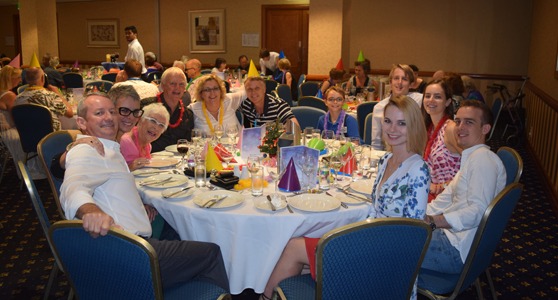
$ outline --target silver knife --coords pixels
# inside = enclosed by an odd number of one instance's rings
[[[276,211],[276,209],[272,202],[272,199],[270,195],[267,195],[267,198],[268,200],[272,211]]]
[[[142,186],[150,184],[160,183],[164,183],[172,179],[172,177],[168,177],[168,178],[161,180],[152,180],[144,182],[142,182],[141,181],[140,186]]]
[[[185,187],[177,191],[165,196],[162,197],[166,198],[169,198],[174,196],[180,193],[190,189],[194,187],[195,186],[191,186],[189,187]]]
[[[371,203],[372,203],[372,200],[369,199],[358,195],[353,194],[347,191],[343,190],[342,192],[346,195],[355,199],[366,202]]]
[[[220,202],[229,196],[224,196],[216,200],[212,203],[205,207],[206,208],[210,208],[216,204]]]

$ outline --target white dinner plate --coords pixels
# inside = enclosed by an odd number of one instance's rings
[[[171,157],[167,157],[161,156],[163,157],[153,157],[151,158],[149,163],[145,165],[148,167],[157,168],[162,168],[167,167],[174,166],[181,160]]]
[[[165,146],[165,150],[169,152],[178,153],[177,146],[175,143],[174,145],[170,145],[166,147]]]
[[[299,210],[311,212],[322,212],[329,211],[337,209],[340,205],[340,201],[333,197],[321,194],[302,194],[290,198],[289,203],[291,206]]]
[[[188,183],[188,179],[185,175],[171,174],[158,174],[160,175],[155,175],[147,178],[141,181],[140,180],[140,185],[152,188],[167,188],[180,186]]]
[[[362,179],[364,180],[359,180],[351,183],[349,186],[351,190],[357,193],[362,194],[369,198],[371,197],[372,189],[374,182],[375,179]]]
[[[151,153],[151,156],[158,156],[171,157],[175,155],[173,152],[165,151],[161,151],[159,152]]]
[[[189,189],[184,191],[181,191],[183,187],[177,187],[173,188],[169,188],[163,191],[162,192],[163,199],[170,200],[182,200],[187,198],[193,195],[194,193],[194,189],[192,188]],[[169,197],[164,197],[168,195],[172,195]]]
[[[254,206],[258,209],[270,212],[274,211],[271,208],[270,203],[270,201],[265,197],[257,197],[259,198],[254,198]],[[276,210],[275,211],[280,211],[286,208],[287,204],[285,195],[282,195],[278,205],[274,205],[274,206]]]
[[[216,190],[207,192],[198,195],[193,198],[193,202],[197,205],[201,207],[205,205],[209,200],[222,197],[227,196],[227,197],[211,207],[211,209],[227,208],[239,205],[243,203],[244,199],[242,195],[237,192],[235,192],[224,190]]]
[[[161,174],[162,173],[166,173],[169,171],[167,170],[162,170],[154,168],[142,168],[132,171],[132,173],[134,176],[141,177],[147,177]]]

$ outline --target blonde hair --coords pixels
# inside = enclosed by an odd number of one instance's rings
[[[21,77],[22,70],[17,68],[15,68],[9,65],[2,67],[0,71],[0,91],[5,91],[10,90],[13,88],[12,83],[12,79],[19,77]]]
[[[290,61],[286,58],[283,58],[278,61],[277,66],[281,69],[286,70],[290,70],[291,66],[291,65]]]
[[[389,103],[385,106],[384,112],[391,106],[395,107],[402,111],[405,119],[407,131],[407,143],[406,141],[407,151],[420,154],[422,156],[426,147],[427,137],[426,126],[425,128],[424,120],[419,107],[413,99],[407,96],[399,95],[390,98]],[[391,146],[387,144],[386,149],[391,152]]]
[[[409,65],[403,64],[396,64],[398,65],[393,65],[391,70],[389,74],[389,82],[391,83],[395,69],[402,69],[407,77],[408,77],[409,81],[411,84],[416,80],[414,74],[413,70]]]
[[[212,80],[216,82],[220,88],[220,98],[221,100],[225,98],[226,93],[226,89],[223,80],[222,80],[217,76],[213,74],[209,74],[203,76],[198,79],[197,80],[197,84],[195,93],[196,101],[203,101],[202,96],[201,96],[204,84],[209,81]]]

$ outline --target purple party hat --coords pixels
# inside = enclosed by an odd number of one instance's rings
[[[284,174],[280,180],[278,186],[281,190],[285,191],[290,192],[300,191],[301,189],[300,181],[299,181],[295,165],[293,159],[291,158],[288,163],[285,171]]]

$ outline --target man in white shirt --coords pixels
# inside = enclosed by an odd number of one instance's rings
[[[451,274],[457,274],[461,272],[480,222],[487,207],[499,192],[503,190],[506,184],[506,174],[504,166],[498,157],[485,143],[486,134],[490,132],[492,121],[492,115],[489,108],[485,104],[478,101],[470,100],[462,102],[455,118],[457,143],[463,148],[460,170],[442,193],[437,196],[427,207],[427,214],[424,219],[433,229],[432,238],[421,268]],[[419,288],[421,285],[421,278],[419,273]]]
[[[280,54],[276,52],[270,52],[270,51],[266,49],[262,49],[260,52],[260,58],[259,62],[261,73],[261,74],[266,75],[274,75],[274,74],[278,67],[277,66],[277,62],[278,64]]]
[[[103,143],[104,155],[99,154],[95,148],[87,144],[80,144],[71,148],[66,157],[66,169],[61,190],[61,205],[68,219],[81,219],[85,230],[95,237],[106,235],[109,229],[114,226],[145,238],[154,248],[158,257],[162,281],[165,288],[182,284],[193,279],[198,279],[212,282],[228,291],[229,287],[227,276],[219,246],[211,243],[173,240],[158,240],[151,237],[151,226],[147,214],[137,190],[135,181],[121,153],[119,144],[115,142],[118,123],[116,119],[116,109],[112,101],[105,95],[92,93],[79,103],[77,124],[84,135],[78,135],[78,139],[90,136],[98,137],[98,141],[91,140],[91,143]]]
[[[159,92],[158,86],[146,82],[141,79],[141,73],[142,67],[140,62],[135,59],[130,59],[125,62],[124,66],[124,70],[127,76],[127,80],[121,82],[115,83],[113,87],[116,87],[124,85],[129,85],[133,87],[136,91],[140,97],[140,99],[144,99],[154,97],[156,97]]]
[[[130,59],[135,59],[141,63],[142,67],[141,74],[146,74],[147,70],[145,66],[145,58],[143,48],[139,42],[137,38],[137,30],[135,26],[127,26],[125,29],[125,36],[128,43],[128,48],[125,60],[126,61]]]

